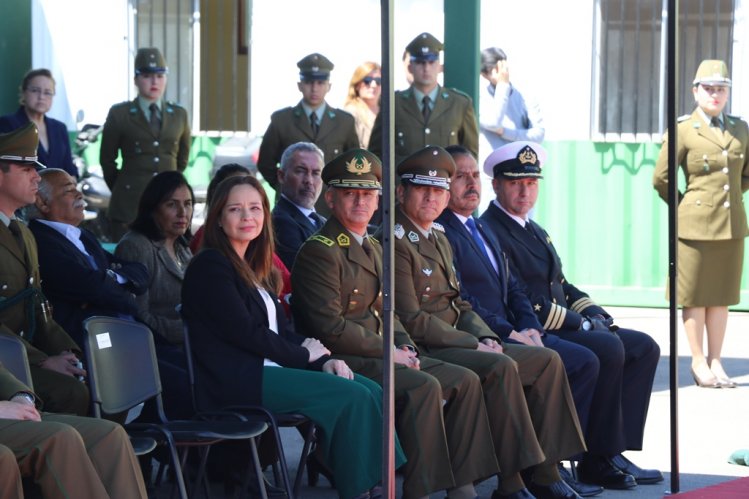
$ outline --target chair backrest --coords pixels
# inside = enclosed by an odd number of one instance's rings
[[[190,393],[191,397],[192,407],[195,412],[200,412],[195,385],[195,375],[193,359],[187,323],[182,312],[182,305],[178,304],[175,309],[182,318],[183,328],[183,342],[185,353]]]
[[[20,381],[31,389],[33,389],[26,348],[21,339],[15,336],[0,334],[0,363],[12,374]]]
[[[155,399],[160,418],[165,421],[161,396],[162,390],[152,333],[148,327],[138,322],[109,317],[95,316],[83,321],[85,333],[84,347],[86,355],[91,396],[95,415],[120,413],[150,399]]]

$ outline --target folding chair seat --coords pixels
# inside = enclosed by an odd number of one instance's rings
[[[190,448],[196,447],[200,454],[200,466],[192,488],[196,492],[203,482],[206,494],[210,495],[209,485],[205,477],[205,466],[210,448],[214,443],[230,440],[249,440],[252,461],[258,477],[261,494],[265,497],[265,489],[260,470],[255,439],[269,427],[264,422],[250,421],[236,414],[198,414],[192,420],[168,420],[164,412],[159,374],[152,333],[148,327],[140,323],[113,318],[96,316],[84,320],[86,357],[93,408],[96,415],[120,413],[149,400],[154,400],[159,421],[155,424],[133,423],[126,425],[126,429],[157,438],[168,447],[170,460],[181,497],[186,498],[187,492],[182,472]],[[178,446],[182,450],[181,459],[177,451]]]
[[[222,409],[226,411],[238,412],[252,419],[259,419],[267,424],[271,429],[275,442],[278,455],[278,462],[280,469],[281,480],[289,498],[298,497],[301,486],[304,471],[311,448],[314,441],[315,425],[311,420],[302,414],[282,414],[274,413],[259,404],[249,406],[227,406]],[[304,438],[304,442],[293,487],[289,481],[288,469],[279,428],[283,427],[297,427]],[[201,408],[198,402],[195,387],[195,373],[188,328],[185,323],[183,328],[184,334],[184,343],[190,389],[194,409],[199,412]],[[278,473],[273,466],[276,483],[278,486]],[[181,305],[177,305],[177,311],[182,314]]]

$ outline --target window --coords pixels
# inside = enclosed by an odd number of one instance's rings
[[[595,20],[594,73],[593,103],[592,108],[593,138],[599,140],[626,141],[655,140],[665,128],[665,80],[663,60],[666,54],[665,19],[661,17],[667,6],[666,0],[596,0]],[[679,4],[679,84],[681,89],[677,102],[680,115],[691,112],[694,105],[689,88],[700,61],[704,59],[724,59],[731,68],[731,50],[733,42],[734,12],[734,0],[682,0]]]

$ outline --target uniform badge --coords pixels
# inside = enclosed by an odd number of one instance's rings
[[[336,113],[334,111],[330,110],[329,110],[327,114],[330,119],[334,119],[336,117]]]
[[[401,224],[395,224],[394,227],[394,234],[398,239],[402,239],[405,234],[405,230]]]
[[[346,247],[350,246],[350,238],[346,235],[342,233],[338,235],[336,239],[339,245],[339,246]]]
[[[419,240],[419,235],[412,231],[411,230],[408,234],[408,239],[413,243],[419,242],[420,238]]]
[[[432,227],[437,230],[444,233],[445,231],[444,227],[439,223],[435,222],[433,222]]]
[[[428,174],[429,174],[430,177],[433,177],[437,175],[437,171],[435,170],[429,170]]]
[[[535,312],[540,312],[542,307],[541,306],[541,305],[537,303],[533,307]]]
[[[322,235],[318,234],[316,234],[309,238],[310,241],[317,241],[329,247],[333,245],[334,241]]]
[[[428,268],[423,268],[422,271],[427,277],[431,276],[433,270]]]
[[[366,173],[370,173],[372,168],[371,162],[362,154],[357,154],[348,162],[346,162],[346,170],[350,173],[354,174],[359,175]]]

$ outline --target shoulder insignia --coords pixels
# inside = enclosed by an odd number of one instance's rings
[[[536,303],[537,304],[534,304],[533,308],[535,312],[540,312],[542,308],[540,304]]]
[[[172,114],[174,113],[174,110],[172,106],[170,105],[171,106],[166,106],[166,112]]]
[[[684,114],[686,115],[679,116],[677,119],[678,122],[682,122],[687,120],[692,116],[689,114]]]
[[[431,276],[433,270],[428,268],[423,268],[422,271],[427,277]]]
[[[398,239],[402,239],[405,234],[405,230],[401,224],[395,224],[394,227],[394,234]]]
[[[445,231],[443,225],[437,222],[433,222],[432,227],[437,230],[444,233]]]
[[[443,99],[448,99],[450,96],[451,95],[447,92],[442,92],[442,94],[441,95]]]
[[[346,247],[350,246],[350,238],[346,234],[340,233],[337,237],[336,239],[340,247]]]
[[[408,235],[408,239],[413,243],[419,242],[420,238],[419,237],[415,232],[411,231],[409,231]]]
[[[456,88],[451,88],[453,87],[449,88],[450,91],[465,98],[470,99],[470,96],[466,93]]]
[[[403,98],[410,98],[412,95],[412,90],[413,89],[409,88],[408,89],[401,91],[395,93],[398,94]]]
[[[334,241],[320,234],[315,234],[308,239],[311,241],[317,241],[329,247],[331,247],[334,243]]]

